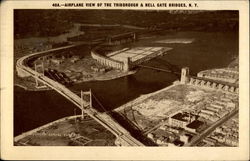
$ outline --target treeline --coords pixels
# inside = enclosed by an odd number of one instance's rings
[[[54,10],[15,10],[14,13],[14,34],[15,38],[20,38],[32,36],[55,36],[60,34],[65,33],[72,27],[72,24],[67,17],[67,16],[64,11]]]
[[[72,25],[72,23],[101,24],[116,24],[133,25],[141,27],[162,29],[171,30],[189,30],[212,31],[233,31],[237,32],[238,30],[239,15],[238,11],[195,11],[181,12],[159,11],[153,11],[143,10],[139,11],[127,10],[15,10],[14,15],[14,30],[15,36],[24,37],[29,35],[38,36],[52,36],[60,34],[66,32]]]
[[[192,11],[184,12],[156,11],[152,11],[144,10],[146,11],[120,10],[88,10],[86,11],[75,11],[71,19],[76,22],[87,23],[115,24],[135,25],[141,27],[154,27],[166,29],[192,30],[200,30],[221,31],[238,31],[238,11]]]

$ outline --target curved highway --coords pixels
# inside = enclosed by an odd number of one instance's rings
[[[35,71],[31,68],[26,65],[26,61],[30,59],[31,58],[51,52],[66,49],[77,46],[78,45],[70,45],[68,46],[62,47],[45,51],[35,53],[24,56],[17,60],[16,67],[17,71],[19,75],[23,74],[25,76],[31,76],[48,86],[56,91],[69,100],[82,110],[87,114],[98,122],[114,134],[119,140],[120,145],[127,146],[144,146],[144,145],[132,136],[131,136],[129,132],[113,119],[112,117],[105,113],[101,113],[96,110],[93,108],[87,108],[82,109],[82,104],[83,102],[83,107],[89,106],[89,103],[83,100],[77,95],[73,92],[71,91],[63,85],[47,77],[42,74]]]

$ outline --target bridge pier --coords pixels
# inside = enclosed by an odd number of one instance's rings
[[[87,107],[92,108],[92,93],[91,88],[89,91],[85,92],[84,93],[81,89],[81,110],[82,120],[84,117],[84,109],[85,111]],[[89,105],[85,106],[84,105],[84,95],[88,95],[89,97]]]

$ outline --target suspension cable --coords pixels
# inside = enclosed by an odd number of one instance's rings
[[[93,93],[92,91],[92,95],[93,97],[101,107],[105,112],[109,110],[107,110],[105,108],[100,102],[97,98]]]
[[[93,93],[92,91],[92,95],[93,97],[101,107],[105,112],[109,111],[105,109],[105,108],[97,98]],[[112,117],[109,118],[116,123],[116,120]],[[112,125],[116,127],[115,128],[119,130],[119,129],[116,124],[114,124]]]

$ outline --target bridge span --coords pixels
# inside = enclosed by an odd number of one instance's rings
[[[171,73],[179,75],[182,74],[180,72],[176,72],[168,69],[165,69],[157,67],[144,65],[137,65],[138,67],[147,68],[145,69],[150,69],[163,72]]]
[[[125,146],[145,146],[141,142],[136,139],[123,127],[109,115],[105,113],[101,113],[99,112],[95,109],[90,106],[90,103],[84,100],[76,94],[75,93],[71,91],[63,85],[49,78],[27,66],[25,62],[31,57],[38,56],[42,54],[45,54],[49,52],[56,51],[72,47],[74,47],[74,45],[70,45],[70,46],[63,47],[46,51],[35,53],[28,55],[24,56],[17,60],[16,67],[19,76],[25,77],[30,76],[31,76],[36,79],[48,86],[59,93],[78,107],[85,113],[98,122],[107,129],[111,132],[117,137],[116,144],[116,145]]]

